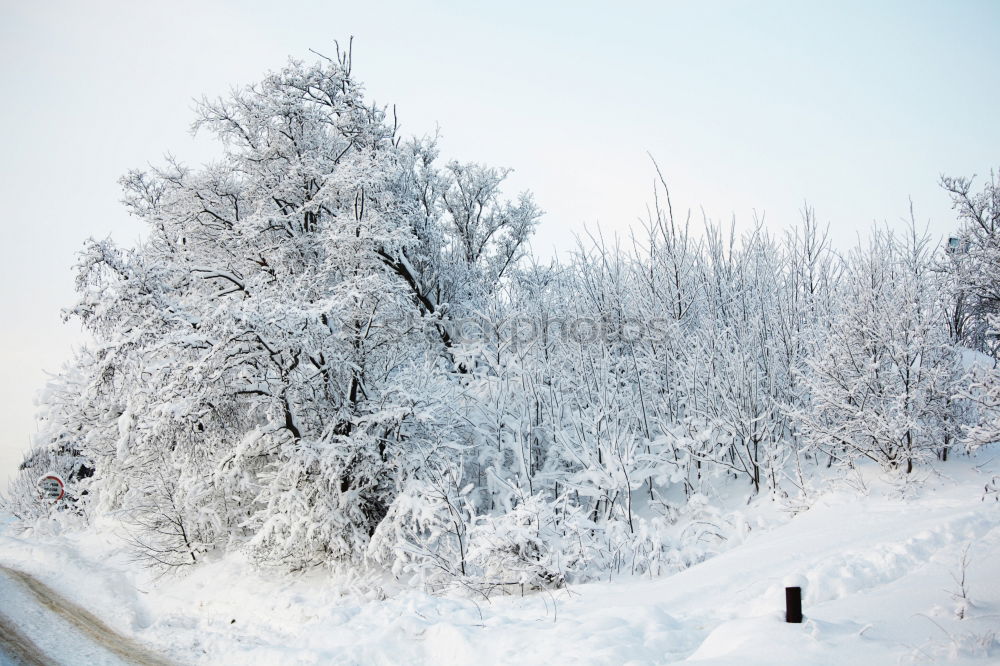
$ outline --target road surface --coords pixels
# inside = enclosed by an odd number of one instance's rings
[[[52,589],[26,573],[0,566],[0,665],[32,666],[43,665],[89,666],[131,664],[146,666],[166,666],[172,664],[136,642],[119,634],[90,612],[68,600]]]

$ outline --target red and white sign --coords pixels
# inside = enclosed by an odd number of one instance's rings
[[[37,483],[40,493],[41,499],[56,502],[64,496],[65,490],[65,485],[62,479],[58,475],[50,474],[40,478]]]

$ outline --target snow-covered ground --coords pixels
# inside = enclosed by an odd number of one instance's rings
[[[795,664],[1000,663],[1000,502],[984,488],[1000,470],[1000,450],[992,449],[942,465],[919,487],[903,490],[869,473],[866,494],[844,486],[829,488],[805,511],[778,521],[775,505],[765,499],[745,509],[752,525],[757,513],[773,528],[753,530],[741,544],[678,574],[657,579],[623,578],[521,597],[434,596],[318,572],[291,576],[257,572],[236,558],[205,564],[182,575],[159,577],[130,561],[119,540],[107,532],[83,534],[69,532],[15,536],[8,527],[0,538],[0,564],[27,571],[99,616],[113,628],[182,663],[227,664],[554,664],[659,664],[686,661],[708,664]],[[802,584],[806,621],[799,626],[783,623],[784,585]],[[964,551],[968,600],[957,599]],[[16,621],[20,610],[2,598],[0,610]]]

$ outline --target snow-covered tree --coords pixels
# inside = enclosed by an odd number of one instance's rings
[[[911,471],[916,463],[927,460],[935,450],[948,447],[960,425],[961,408],[954,399],[962,375],[959,357],[937,315],[938,296],[931,287],[928,237],[912,230],[903,237],[876,228],[868,245],[855,248],[848,259],[842,301],[817,356],[809,362],[803,378],[809,393],[807,404],[794,413],[807,444],[849,465],[860,458],[869,458],[887,469]]]
[[[951,197],[959,225],[956,235],[949,240],[940,264],[948,278],[946,284],[950,292],[947,313],[948,323],[954,337],[974,349],[987,353],[997,359],[1000,354],[1000,341],[990,323],[990,318],[1000,315],[1000,177],[992,173],[979,192],[974,191],[973,179],[962,177],[942,177],[941,184]]]
[[[454,410],[443,410],[453,367],[445,317],[489,293],[517,261],[539,214],[527,193],[511,204],[498,193],[506,172],[471,164],[434,167],[434,146],[418,141],[403,144],[382,108],[367,105],[347,54],[312,65],[295,62],[227,98],[200,102],[195,128],[220,140],[221,157],[201,170],[173,161],[147,172],[130,172],[122,181],[127,209],[146,224],[147,236],[134,250],[124,250],[107,241],[89,243],[82,253],[77,281],[80,300],[71,312],[97,340],[80,372],[87,373],[80,405],[50,407],[50,438],[80,430],[81,451],[95,462],[95,509],[126,516],[134,539],[154,560],[173,564],[193,561],[212,548],[246,546],[258,560],[296,566],[363,557],[367,542],[422,461],[415,451],[460,428]],[[75,390],[67,375],[63,392]]]

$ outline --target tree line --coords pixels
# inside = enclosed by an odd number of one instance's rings
[[[811,209],[782,236],[758,224],[748,232],[675,214],[662,177],[644,225],[628,238],[586,235],[567,261],[544,263],[529,255],[528,242],[542,214],[529,192],[510,199],[502,191],[508,170],[441,159],[434,139],[401,137],[392,112],[366,102],[348,53],[314,63],[294,62],[226,98],[201,100],[194,127],[217,138],[221,157],[197,170],[176,161],[123,177],[124,205],[146,228],[143,241],[128,249],[107,240],[87,242],[76,266],[77,303],[66,311],[92,338],[44,392],[40,433],[4,503],[26,522],[55,509],[39,505],[31,488],[38,475],[57,470],[68,483],[62,512],[77,515],[82,530],[114,520],[146,561],[165,568],[194,565],[208,554],[242,550],[260,564],[294,570],[321,565],[378,566],[430,587],[461,583],[479,590],[552,587],[613,572],[658,574],[692,564],[750,527],[717,508],[721,495],[765,496],[793,507],[807,506],[822,479],[873,464],[903,482],[936,461],[1000,439],[1000,384],[995,367],[1000,296],[1000,180],[942,179],[957,211],[956,237],[941,247],[913,223],[901,231],[879,227],[847,254],[837,252]]]

